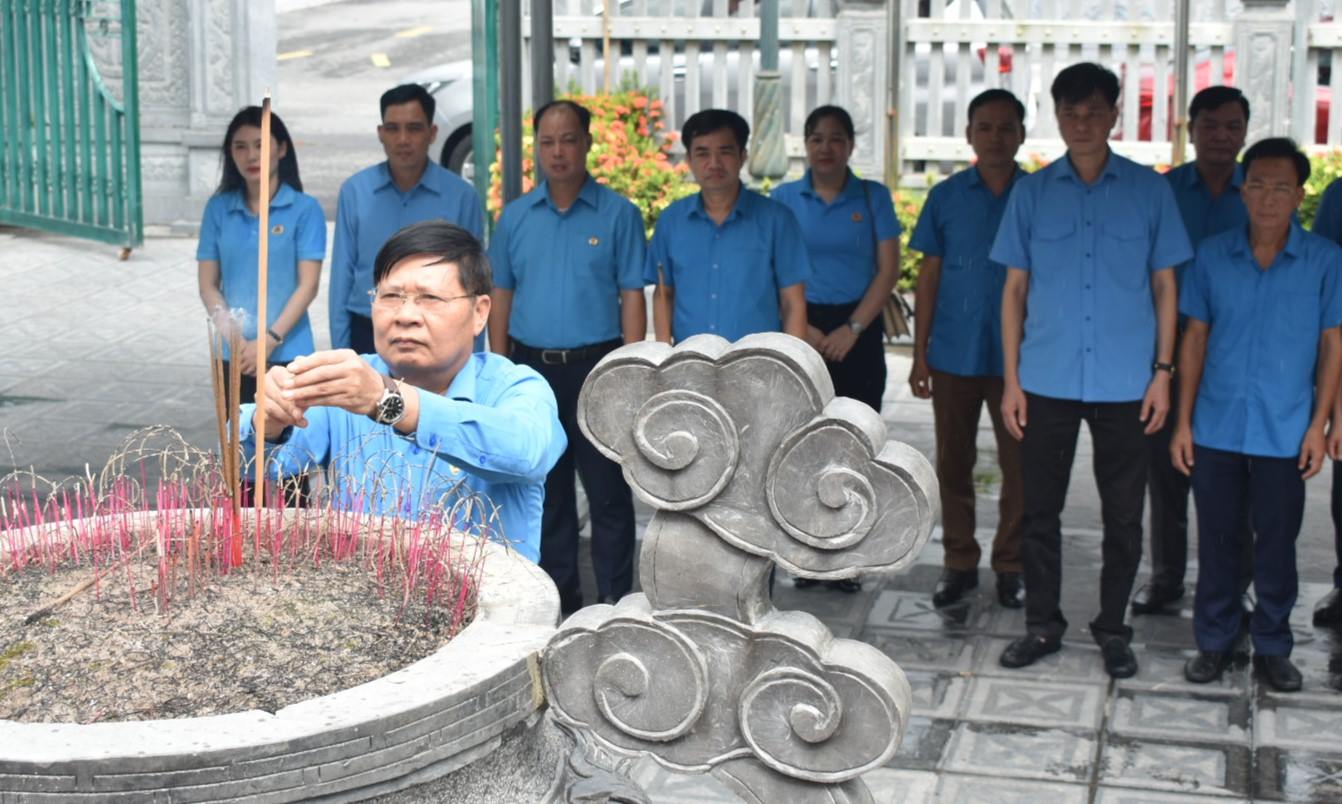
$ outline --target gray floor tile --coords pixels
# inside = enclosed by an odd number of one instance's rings
[[[1302,751],[1287,751],[1277,748],[1264,748],[1257,751],[1254,778],[1255,786],[1254,795],[1257,800],[1314,802],[1342,802],[1342,756],[1314,754]]]
[[[983,776],[955,775],[948,774],[942,777],[936,800],[940,804],[1085,804],[1088,800],[1088,791],[1085,785],[1046,783]]]
[[[1201,696],[1214,695],[1240,696],[1246,694],[1249,687],[1248,656],[1238,658],[1223,674],[1219,681],[1208,684],[1195,684],[1187,681],[1183,673],[1184,663],[1195,654],[1195,650],[1147,645],[1138,654],[1139,670],[1137,676],[1117,682],[1121,688],[1193,693]]]
[[[1242,697],[1208,696],[1192,696],[1184,694],[1130,690],[1120,690],[1108,726],[1109,731],[1124,736],[1248,744],[1251,736],[1249,725],[1249,702]]]
[[[1099,765],[1101,783],[1106,785],[1217,795],[1245,795],[1249,784],[1250,756],[1248,749],[1234,746],[1177,744],[1110,736],[1104,746]]]
[[[1047,727],[1071,727],[1093,729],[1099,726],[1106,689],[1097,684],[1034,681],[1016,678],[978,677],[971,680],[963,717],[969,720]]]
[[[1206,795],[1159,792],[1147,789],[1130,789],[1102,786],[1097,789],[1093,804],[1247,804],[1248,799]]]
[[[1314,704],[1288,703],[1285,699],[1271,700],[1260,706],[1257,713],[1257,741],[1259,745],[1301,749],[1307,751],[1342,752],[1342,696],[1338,696],[1332,708]]]
[[[867,628],[862,635],[862,639],[888,655],[903,668],[910,670],[969,672],[974,665],[975,650],[978,645],[976,638]]]
[[[948,771],[990,775],[1007,779],[1033,779],[1049,781],[1088,782],[1092,776],[1095,741],[1092,732],[1057,729],[1042,729],[1000,724],[960,723],[956,728],[941,769]]]
[[[863,777],[875,801],[881,804],[933,804],[938,801],[936,794],[938,779],[937,775],[931,772],[888,768],[882,768],[870,772]]]
[[[941,761],[955,725],[954,719],[932,719],[921,717],[913,717],[910,721],[903,740],[895,757],[889,764],[890,767],[905,769],[935,770]]]
[[[954,718],[958,713],[969,681],[961,675],[910,670],[905,672],[913,693],[914,714],[928,717]]]
[[[986,642],[985,649],[980,653],[975,669],[976,674],[1035,680],[1064,681],[1108,681],[1099,649],[1092,643],[1081,643],[1065,642],[1062,649],[1041,659],[1027,668],[1013,669],[1003,667],[999,661],[1000,655],[1012,640],[1008,638],[993,638]]]
[[[866,620],[868,627],[892,628],[949,633],[965,633],[971,629],[973,609],[970,605],[964,603],[942,608],[933,607],[929,594],[924,593],[884,590],[878,596]]]

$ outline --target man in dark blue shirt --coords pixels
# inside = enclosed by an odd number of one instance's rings
[[[1190,241],[1195,250],[1204,239],[1231,229],[1244,227],[1249,220],[1240,194],[1244,173],[1236,161],[1244,145],[1250,109],[1247,99],[1235,87],[1213,86],[1196,93],[1189,106],[1190,132],[1197,159],[1166,173]],[[1169,606],[1183,598],[1186,567],[1189,479],[1175,469],[1169,458],[1169,444],[1174,425],[1172,415],[1161,429],[1149,438],[1150,551],[1151,581],[1132,603],[1133,614],[1173,613],[1178,609]],[[1171,384],[1171,410],[1177,409],[1178,382]],[[1176,276],[1181,286],[1186,264],[1176,267]]]
[[[1101,609],[1089,626],[1112,678],[1131,677],[1138,669],[1124,617],[1140,560],[1147,465],[1146,436],[1161,428],[1167,413],[1177,313],[1175,266],[1193,257],[1169,184],[1153,171],[1111,152],[1106,141],[1117,120],[1118,78],[1099,64],[1081,63],[1062,70],[1051,87],[1060,133],[1068,148],[1065,156],[1019,182],[1012,193],[990,257],[1008,267],[1002,307],[1004,378],[1002,410],[1007,429],[1022,442],[1025,518],[1023,541],[1027,636],[1012,642],[999,658],[1005,667],[1024,667],[1059,649],[1067,624],[1061,610],[1061,518],[1081,421],[1086,420],[1093,440],[1095,473],[1103,510]]]
[[[1184,667],[1188,680],[1203,684],[1219,678],[1239,635],[1242,519],[1251,518],[1254,547],[1253,577],[1257,600],[1250,624],[1255,666],[1267,684],[1280,691],[1299,690],[1302,677],[1289,658],[1294,643],[1289,619],[1298,591],[1295,545],[1304,513],[1305,481],[1320,471],[1326,455],[1325,431],[1342,368],[1342,249],[1326,239],[1304,232],[1294,220],[1310,170],[1309,161],[1289,139],[1275,138],[1258,142],[1245,153],[1243,194],[1250,224],[1205,240],[1185,280],[1180,307],[1187,323],[1180,356],[1180,407],[1170,450],[1175,467],[1190,476],[1198,514],[1199,564],[1193,627],[1199,651]]]

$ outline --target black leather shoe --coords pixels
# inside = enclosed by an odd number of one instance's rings
[[[1254,655],[1253,664],[1260,677],[1276,690],[1280,692],[1291,692],[1300,691],[1302,684],[1302,677],[1300,673],[1287,656],[1274,656]]]
[[[848,594],[854,594],[860,592],[862,588],[861,582],[855,579],[840,579],[834,580],[824,581],[827,588],[839,591]]]
[[[1342,590],[1335,588],[1322,598],[1316,606],[1313,613],[1313,625],[1317,627],[1331,627],[1342,626]]]
[[[1024,607],[1024,587],[1020,572],[998,572],[997,576],[996,589],[998,604],[1006,608],[1017,609]]]
[[[978,586],[978,577],[977,570],[964,571],[949,569],[944,569],[933,593],[932,600],[934,606],[939,607],[950,605],[960,600],[966,592]]]
[[[1131,607],[1133,614],[1138,615],[1165,614],[1177,614],[1177,609],[1171,608],[1171,604],[1175,603],[1183,598],[1184,594],[1183,586],[1171,588],[1148,584],[1133,601]]]
[[[1101,646],[1106,672],[1113,678],[1119,679],[1132,677],[1137,673],[1138,665],[1134,654],[1129,645],[1122,639],[1118,637],[1110,637]]]
[[[1184,668],[1185,678],[1192,683],[1203,684],[1214,682],[1219,679],[1229,662],[1230,656],[1229,652],[1209,651],[1199,650],[1197,654],[1186,662]]]
[[[793,578],[794,588],[799,589],[806,589],[813,588],[819,585],[822,582],[816,579],[800,577]]]
[[[1060,640],[1051,640],[1045,637],[1036,635],[1028,635],[1012,642],[1003,650],[998,662],[1004,667],[1015,669],[1029,666],[1045,656],[1058,651],[1061,646]]]

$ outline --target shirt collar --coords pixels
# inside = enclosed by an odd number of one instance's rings
[[[967,171],[967,181],[971,187],[983,186],[983,181],[982,176],[977,166],[971,166]],[[1008,184],[1008,189],[1026,175],[1024,171],[1017,162]]]
[[[1181,182],[1185,188],[1205,187],[1205,183],[1196,167],[1196,162],[1190,162],[1178,169],[1181,174]],[[1243,184],[1244,176],[1242,165],[1237,163],[1231,177],[1229,186],[1238,192]]]
[[[296,193],[288,183],[282,182],[269,204],[272,209],[291,206],[294,202]],[[228,211],[233,212],[242,212],[248,214],[253,214],[247,204],[245,190],[238,190],[232,194],[228,204]]]
[[[723,222],[724,224],[738,217],[746,216],[748,214],[751,191],[742,183],[735,205]],[[694,195],[694,202],[689,211],[689,216],[697,216],[712,221],[704,206],[702,192]]]
[[[1304,231],[1297,219],[1292,219],[1288,233],[1288,237],[1281,253],[1286,254],[1293,258],[1299,257],[1302,252],[1302,243]],[[1238,230],[1238,234],[1231,250],[1234,255],[1253,259],[1253,254],[1249,239],[1249,226],[1247,223]]]
[[[837,198],[856,198],[865,196],[862,180],[855,176],[851,169],[848,168],[842,192]],[[804,173],[801,193],[809,197],[820,198],[814,189],[812,171],[808,168]]]
[[[598,210],[599,194],[599,188],[595,178],[588,174],[580,190],[575,202],[580,201],[585,203],[594,210]],[[548,189],[548,180],[541,182],[534,191],[534,197],[531,202],[533,207],[545,203],[553,210],[558,211],[551,200]]]
[[[426,164],[418,183],[408,192],[412,193],[421,188],[438,195],[442,195],[436,181],[436,177],[433,171],[434,164],[431,158]],[[399,191],[399,187],[395,185],[389,166],[389,162],[385,160],[378,165],[379,173],[379,180],[374,189],[379,190],[390,188]]]
[[[1068,154],[1066,153],[1050,165],[1050,169],[1057,165],[1056,179],[1071,179],[1080,184],[1084,184],[1076,173]],[[1121,178],[1122,172],[1122,158],[1110,148],[1105,164],[1099,177],[1101,181],[1108,176],[1117,179]]]

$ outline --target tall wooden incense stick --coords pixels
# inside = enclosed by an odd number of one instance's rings
[[[267,408],[266,362],[268,333],[267,302],[268,292],[269,210],[271,183],[270,169],[271,159],[271,98],[268,89],[262,102],[260,194],[258,208],[259,222],[257,282],[256,414],[254,496],[256,526],[255,549],[260,549],[265,473],[264,444]]]

